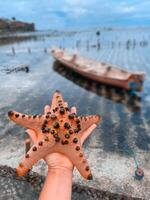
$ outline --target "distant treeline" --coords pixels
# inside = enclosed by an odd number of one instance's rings
[[[29,23],[16,20],[14,16],[11,20],[9,19],[0,18],[0,33],[11,32],[18,32],[31,31],[35,31],[35,24],[33,23]]]

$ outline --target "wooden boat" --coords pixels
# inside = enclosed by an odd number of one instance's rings
[[[140,95],[135,92],[130,92],[130,91],[115,87],[109,85],[96,83],[94,80],[88,79],[87,78],[80,75],[78,76],[76,76],[76,72],[74,72],[69,69],[68,69],[63,65],[57,61],[55,61],[53,67],[54,71],[60,75],[64,77],[70,81],[83,88],[86,90],[96,94],[115,103],[118,103],[123,105],[131,112],[133,112],[140,111],[141,107],[141,99]]]
[[[56,49],[52,49],[51,53],[54,58],[66,67],[88,78],[99,82],[117,87],[123,88],[127,90],[143,91],[143,84],[145,77],[145,73],[141,72],[135,72],[133,73],[108,64],[90,59],[85,58],[76,54],[70,53],[64,50],[58,49],[54,48]]]

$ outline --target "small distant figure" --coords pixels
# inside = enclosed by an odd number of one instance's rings
[[[10,18],[14,21],[16,21],[16,18],[14,17]]]
[[[100,36],[100,31],[97,31],[96,34],[98,36]]]

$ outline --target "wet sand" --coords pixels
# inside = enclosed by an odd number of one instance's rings
[[[24,177],[20,177],[16,176],[16,174],[15,169],[5,166],[0,166],[0,178],[1,176],[0,183],[1,187],[0,190],[1,196],[1,200],[10,199],[20,200],[25,200],[29,199],[32,200],[37,200],[42,187],[44,182],[45,177],[41,176],[34,172],[31,172]],[[81,200],[85,199],[90,200],[102,200],[115,199],[117,200],[122,199],[126,200],[132,199],[129,197],[125,196],[125,195],[114,194],[107,191],[102,191],[98,189],[98,190],[91,187],[88,187],[74,183],[72,187],[72,200]],[[133,199],[133,200],[137,200],[140,198],[131,198]]]
[[[150,120],[150,96],[149,92],[150,82],[149,76],[150,70],[149,66],[150,62],[149,56],[150,44],[150,31],[146,30],[133,31],[129,30],[125,31],[103,31],[99,39],[94,32],[85,32],[67,36],[63,35],[58,37],[45,37],[44,40],[30,41],[5,45],[0,47],[0,76],[1,83],[0,88],[0,151],[1,160],[0,164],[16,167],[24,153],[24,147],[23,142],[26,137],[25,129],[9,121],[7,117],[8,110],[12,109],[29,114],[29,113],[38,114],[43,112],[43,107],[50,102],[53,93],[57,88],[61,91],[64,97],[69,103],[70,106],[77,106],[79,114],[100,114],[103,119],[102,123],[95,131],[85,144],[85,152],[89,161],[94,177],[94,182],[87,182],[82,179],[76,171],[74,177],[74,182],[80,184],[98,189],[115,193],[148,199],[150,190],[150,174],[149,170],[150,162]],[[52,47],[57,46],[66,47],[81,52],[82,55],[88,56],[99,60],[117,65],[130,70],[144,70],[147,74],[144,91],[139,94],[132,94],[102,85],[92,81],[88,81],[82,77],[67,70],[63,66],[59,66],[48,53],[44,53],[43,49]],[[1,69],[14,66],[24,64],[29,65],[30,69],[29,73],[22,72],[7,74]],[[134,172],[137,167],[133,158],[135,156],[139,164],[144,169],[145,177],[141,182],[134,179]],[[46,175],[46,168],[44,163],[41,161],[32,169],[40,174]],[[94,47],[98,39],[101,43],[100,48]],[[16,54],[14,57],[11,51],[12,45],[16,50]],[[32,47],[31,54],[27,53],[27,47]],[[149,43],[146,46],[143,39]]]

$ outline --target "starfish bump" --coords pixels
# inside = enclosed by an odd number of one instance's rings
[[[54,152],[62,153],[68,157],[76,167],[82,176],[87,179],[92,180],[92,175],[89,166],[86,159],[82,148],[82,144],[81,140],[85,132],[91,125],[96,124],[100,121],[100,115],[93,115],[82,117],[78,116],[70,111],[70,110],[66,105],[60,92],[61,91],[56,91],[53,96],[50,111],[42,115],[28,115],[16,112],[17,111],[9,111],[8,114],[9,118],[18,124],[32,130],[36,133],[37,140],[26,154],[21,162],[17,168],[17,174],[20,176],[24,176],[32,167],[37,161],[43,158],[47,155]]]

